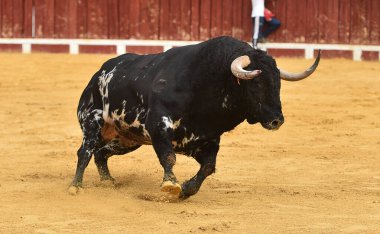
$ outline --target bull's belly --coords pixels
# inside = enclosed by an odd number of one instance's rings
[[[102,137],[106,144],[110,142],[114,143],[117,142],[121,147],[126,148],[130,148],[139,145],[152,145],[152,141],[150,136],[148,132],[145,128],[145,125],[127,126],[122,127],[117,124],[113,123],[107,123],[103,126],[102,133]],[[192,156],[194,150],[196,150],[205,140],[200,136],[196,136],[195,134],[187,132],[187,134],[177,134],[183,131],[176,129],[174,132],[175,139],[172,140],[172,145],[174,152],[182,154]]]
[[[116,139],[117,141],[121,147],[128,148],[133,147],[137,145],[148,145],[152,144],[151,139],[144,126],[132,127],[125,128],[117,126],[118,125],[106,123],[103,128],[102,135],[103,140],[107,143],[113,141],[113,143]]]
[[[125,106],[126,102],[123,102],[121,110],[117,109],[112,111],[111,115],[108,115],[108,111],[103,110],[103,117],[105,121],[105,124],[103,128],[103,138],[106,142],[113,141],[117,140],[122,147],[129,147],[139,145],[147,144],[151,144],[151,139],[149,134],[145,127],[144,118],[140,118],[140,115],[145,117],[146,113],[145,108],[136,108],[135,112],[126,112]],[[126,119],[129,119],[133,121],[127,122]]]

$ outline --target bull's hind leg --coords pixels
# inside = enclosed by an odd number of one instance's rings
[[[109,152],[108,151],[108,150],[103,147],[104,148],[102,148],[94,154],[95,163],[97,167],[100,177],[101,180],[109,180],[114,181],[113,177],[110,174],[108,166],[108,158],[112,156],[113,154]]]
[[[201,166],[199,170],[195,176],[182,184],[182,191],[179,198],[185,199],[197,193],[206,177],[210,175],[215,172],[216,157],[219,147],[220,138],[208,142],[204,145],[197,149],[193,151],[195,151],[192,155],[197,161]]]
[[[85,115],[81,121],[81,125],[83,133],[83,140],[82,144],[77,153],[78,159],[76,171],[74,178],[69,189],[70,194],[74,194],[80,192],[83,184],[83,174],[91,159],[92,155],[97,149],[101,147],[102,142],[101,137],[101,133],[104,122],[101,116],[102,110],[95,110]]]
[[[82,191],[82,184],[84,171],[88,164],[92,156],[92,152],[90,151],[85,150],[84,146],[82,145],[78,150],[77,155],[78,159],[76,171],[75,175],[70,187],[69,188],[69,193],[73,195],[78,193]]]
[[[132,146],[127,148],[123,147],[118,144],[118,139],[114,139],[114,140],[104,146],[94,153],[95,164],[96,164],[100,177],[101,180],[107,180],[114,181],[113,177],[110,174],[110,172],[108,166],[108,158],[114,155],[120,155],[128,153],[133,151],[140,147],[141,145]]]

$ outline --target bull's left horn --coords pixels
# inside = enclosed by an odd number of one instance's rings
[[[263,71],[259,70],[248,71],[243,68],[246,67],[251,64],[250,58],[246,55],[236,58],[231,64],[231,71],[235,77],[239,78],[237,79],[242,79],[246,80],[253,79],[253,78],[258,76]]]
[[[312,74],[316,69],[318,66],[320,59],[321,50],[319,50],[318,53],[318,55],[312,66],[303,72],[301,73],[291,73],[286,71],[279,68],[280,72],[280,75],[281,79],[288,81],[298,81],[306,78]]]

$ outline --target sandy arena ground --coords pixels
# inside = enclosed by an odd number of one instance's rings
[[[282,94],[283,110],[286,122],[278,132],[265,131],[260,125],[249,126],[246,122],[223,136],[217,163],[217,172],[206,180],[198,194],[183,202],[179,202],[158,191],[162,176],[162,169],[150,145],[128,154],[110,159],[110,171],[117,181],[116,186],[100,183],[94,162],[90,162],[84,177],[85,193],[74,197],[68,194],[67,189],[72,179],[76,165],[76,151],[81,141],[81,133],[76,117],[77,102],[82,91],[92,75],[110,55],[81,55],[77,56],[44,54],[0,54],[0,152],[0,233],[380,233],[380,62],[354,62],[346,60],[322,60],[317,73],[309,79],[297,83],[283,82]],[[199,169],[194,159],[178,155],[175,172],[181,181],[188,179]],[[297,59],[278,59],[279,66],[291,71],[299,71],[310,65],[312,61]]]

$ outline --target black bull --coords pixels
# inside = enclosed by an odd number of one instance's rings
[[[230,37],[219,37],[198,44],[171,49],[164,53],[145,55],[127,54],[108,60],[92,78],[81,96],[78,107],[78,117],[83,134],[83,141],[78,151],[78,160],[76,173],[70,188],[70,193],[76,193],[81,190],[84,171],[93,155],[101,180],[113,180],[108,169],[107,161],[110,156],[125,154],[135,150],[144,144],[152,144],[164,171],[163,181],[161,190],[186,198],[197,193],[204,179],[215,171],[216,157],[219,149],[220,137],[224,132],[229,131],[245,120],[252,124],[259,123],[266,129],[277,130],[284,121],[281,108],[280,95],[280,79],[289,80],[300,80],[312,74],[319,63],[319,54],[312,67],[301,73],[294,74],[278,69],[275,60],[263,51],[255,50],[248,44]],[[195,158],[200,165],[200,169],[194,177],[180,185],[172,170],[176,160],[176,152]]]

